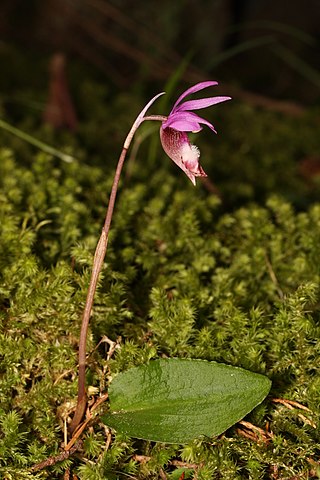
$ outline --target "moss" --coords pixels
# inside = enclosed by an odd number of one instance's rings
[[[110,435],[98,421],[84,433],[82,450],[67,460],[36,473],[29,470],[33,464],[58,453],[63,437],[64,422],[76,398],[77,347],[81,316],[88,284],[93,251],[101,228],[114,166],[114,126],[107,126],[109,137],[98,124],[104,115],[100,100],[108,98],[108,90],[88,84],[81,86],[92,94],[92,113],[84,115],[78,139],[65,137],[70,149],[79,152],[79,160],[67,164],[17,143],[16,139],[0,133],[4,147],[0,152],[0,407],[1,411],[0,476],[5,479],[39,478],[61,479],[67,466],[82,480],[133,477],[139,479],[159,479],[164,471],[168,478],[178,479],[185,470],[185,478],[211,479],[270,478],[311,477],[319,454],[319,430],[313,426],[319,420],[320,388],[319,260],[320,256],[320,207],[314,200],[318,191],[316,184],[309,185],[298,173],[299,158],[313,153],[318,147],[318,131],[308,115],[297,128],[297,119],[282,121],[279,116],[239,105],[232,107],[219,127],[227,133],[217,141],[214,155],[204,135],[203,164],[213,156],[212,171],[223,194],[222,202],[200,185],[193,189],[159,150],[156,167],[145,164],[146,144],[142,145],[135,163],[131,165],[132,178],[122,180],[107,256],[98,288],[88,341],[88,381],[90,386],[105,392],[108,379],[121,371],[160,356],[181,356],[221,361],[266,374],[273,380],[271,396],[246,419],[270,434],[267,441],[244,437],[237,425],[219,439],[196,439],[187,446],[170,446],[130,439],[118,434]],[[108,363],[105,343],[94,349],[105,334],[114,341],[121,336],[120,346]],[[275,397],[297,401],[310,409],[306,411],[272,402]],[[114,106],[132,112],[131,98],[113,99]],[[41,129],[42,134],[54,138],[55,133]],[[106,438],[112,442],[106,449]]]

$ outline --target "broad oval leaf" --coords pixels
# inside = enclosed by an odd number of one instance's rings
[[[130,369],[117,375],[111,383],[109,393],[111,412],[101,418],[105,424],[132,437],[161,442],[182,444],[202,435],[212,437],[220,434],[241,419],[263,400],[270,390],[271,382],[267,377],[236,367],[209,361],[172,358],[152,361],[148,364]]]

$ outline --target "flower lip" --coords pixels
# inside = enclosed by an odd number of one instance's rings
[[[163,149],[167,154],[183,171],[195,186],[196,182],[196,177],[200,176],[205,177],[207,176],[199,163],[200,151],[195,145],[190,144],[187,134],[184,132],[169,127],[164,129],[160,128],[160,137]]]

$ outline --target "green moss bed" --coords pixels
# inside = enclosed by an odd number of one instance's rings
[[[246,424],[237,424],[218,438],[199,438],[185,446],[151,443],[108,431],[97,416],[83,433],[81,446],[67,458],[41,470],[32,470],[33,465],[63,452],[64,426],[72,414],[77,394],[77,348],[81,320],[91,269],[93,252],[102,227],[117,158],[131,122],[152,94],[115,93],[103,83],[84,81],[77,87],[76,102],[81,124],[74,134],[43,126],[37,110],[30,107],[26,99],[37,98],[37,92],[27,92],[18,107],[15,103],[6,119],[20,129],[76,157],[70,164],[39,150],[5,131],[0,129],[0,478],[7,480],[34,479],[110,480],[121,479],[299,479],[320,478],[319,416],[320,410],[320,235],[319,170],[307,166],[319,162],[320,143],[318,110],[314,108],[297,119],[242,104],[236,100],[207,113],[219,131],[218,137],[204,131],[193,139],[201,149],[203,166],[220,194],[220,198],[200,180],[195,188],[160,149],[156,130],[149,134],[143,125],[140,148],[128,160],[120,186],[107,254],[99,284],[89,331],[87,378],[90,394],[96,397],[107,391],[109,377],[160,356],[197,358],[218,361],[267,375],[272,381],[272,390],[264,402],[245,418]],[[106,337],[120,344],[109,361]],[[108,402],[103,403],[101,412],[108,411]]]

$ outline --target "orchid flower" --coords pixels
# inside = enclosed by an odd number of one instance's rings
[[[228,100],[232,97],[223,96],[209,97],[200,99],[184,101],[185,97],[201,90],[219,84],[215,81],[201,82],[186,90],[178,99],[174,105],[168,117],[162,123],[160,130],[160,137],[163,149],[166,153],[184,172],[195,186],[197,176],[203,177],[207,177],[199,162],[200,152],[197,146],[191,144],[186,132],[199,132],[202,128],[201,124],[206,125],[215,133],[217,133],[213,125],[210,122],[191,111],[205,108]]]
[[[196,176],[207,176],[199,163],[200,152],[196,146],[191,145],[186,132],[199,132],[202,128],[201,124],[206,125],[216,133],[211,123],[191,111],[204,108],[230,99],[230,97],[212,97],[195,100],[181,101],[188,95],[218,84],[214,81],[205,81],[197,84],[185,91],[178,99],[168,117],[161,115],[145,115],[149,108],[164,92],[159,93],[151,99],[136,118],[125,140],[118,162],[113,182],[104,225],[96,248],[86,302],[83,314],[79,342],[79,356],[78,367],[79,371],[78,390],[78,398],[75,413],[69,429],[71,433],[75,432],[83,418],[87,405],[86,382],[86,350],[87,334],[96,287],[107,249],[110,227],[122,168],[130,145],[136,131],[142,122],[148,120],[161,121],[160,136],[163,148],[170,158],[184,171],[194,185]]]

